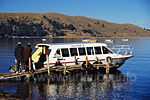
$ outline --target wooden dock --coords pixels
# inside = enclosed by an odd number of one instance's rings
[[[0,99],[3,100],[21,100],[17,98],[12,95],[9,94],[2,91],[0,91]]]
[[[49,77],[52,70],[53,71],[57,71],[65,73],[63,74],[66,75],[66,71],[77,70],[82,69],[82,65],[77,65],[77,63],[75,59],[75,65],[68,66],[67,67],[65,62],[64,66],[49,66],[49,63],[48,63],[47,66],[48,67],[44,67],[40,69],[34,70],[36,71],[31,71],[31,60],[29,57],[29,72],[27,72],[13,73],[14,74],[8,73],[0,74],[0,80],[3,79],[7,79],[19,77],[25,76],[26,77],[32,77],[30,76],[34,77],[35,73],[36,74],[47,72]],[[92,64],[93,68],[99,69],[100,68],[106,68],[106,74],[109,74],[110,65],[109,64]],[[85,65],[87,69],[88,66],[88,59],[86,55],[86,63]],[[49,62],[49,59],[48,54],[47,56],[47,63],[48,61]],[[120,67],[116,65],[111,65],[111,66],[116,67]],[[96,60],[97,62],[97,57]],[[76,58],[76,56],[74,57]],[[86,70],[85,68],[84,70]]]

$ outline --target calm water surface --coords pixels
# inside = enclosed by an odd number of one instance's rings
[[[68,74],[68,76],[64,77],[60,74],[52,74],[48,81],[36,81],[36,80],[31,82],[27,81],[22,82],[18,81],[10,80],[1,80],[0,83],[0,98],[3,97],[2,92],[4,92],[13,96],[16,98],[23,99],[30,99],[35,100],[35,99],[39,100],[44,99],[50,100],[61,99],[59,100],[68,99],[80,99],[84,100],[88,99],[93,100],[91,99],[106,100],[146,100],[150,99],[150,38],[129,38],[129,41],[125,42],[126,41],[123,42],[121,38],[112,38],[116,40],[114,44],[108,44],[109,47],[112,47],[112,45],[117,44],[128,44],[133,46],[133,53],[134,57],[130,59],[128,59],[122,67],[120,67],[116,73],[111,73],[108,78],[105,74],[103,74],[97,71],[93,73],[91,73],[85,74],[84,72],[72,73]],[[29,41],[32,45],[33,53],[35,50],[34,48],[37,43],[41,43],[42,41],[41,39],[37,39],[33,38],[28,39],[18,38],[14,39],[6,38],[0,38],[0,73],[9,73],[8,68],[9,70],[9,66],[15,64],[14,50],[18,41],[21,41],[24,47],[26,47],[26,45]],[[47,39],[46,43],[75,42],[79,42],[83,39],[77,38],[70,39],[58,38],[50,38],[52,39]],[[104,42],[105,38],[100,38],[99,37],[98,42]],[[47,78],[45,74],[41,77]]]

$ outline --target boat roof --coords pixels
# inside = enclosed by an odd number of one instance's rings
[[[56,47],[56,46],[61,48],[66,47],[77,47],[90,46],[107,46],[106,43],[94,42],[95,43],[91,42],[74,42],[70,43],[40,43],[36,45],[36,47],[41,46],[47,46],[52,47]]]

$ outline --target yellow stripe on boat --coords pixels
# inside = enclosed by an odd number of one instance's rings
[[[34,62],[38,62],[40,56],[39,55],[41,51],[42,53],[42,47],[38,47],[38,48],[34,54],[32,55],[32,59]]]

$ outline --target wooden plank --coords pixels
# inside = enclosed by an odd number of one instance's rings
[[[0,76],[6,75],[10,75],[12,73],[0,73]]]
[[[12,73],[1,73],[0,75],[0,79],[6,79],[18,77],[24,76],[28,76],[30,74],[31,75],[39,73],[47,72],[49,70],[61,71],[65,73],[63,74],[66,74],[66,68],[68,70],[81,69],[82,67],[82,65],[76,65],[66,66],[66,63],[65,66],[49,66],[39,69],[38,69],[33,72],[28,73],[28,72],[15,73],[11,74]],[[110,66],[106,64],[93,64],[93,67],[99,68],[100,67],[106,68],[106,72],[108,75]],[[119,67],[119,65],[111,65],[114,67]],[[88,61],[86,56],[86,64],[84,65],[87,65],[87,61]],[[50,72],[49,73],[50,75]]]
[[[9,74],[1,76],[0,75],[0,79],[6,79],[19,77],[23,76],[27,76],[25,75],[29,73],[27,72],[23,72],[19,73]]]

